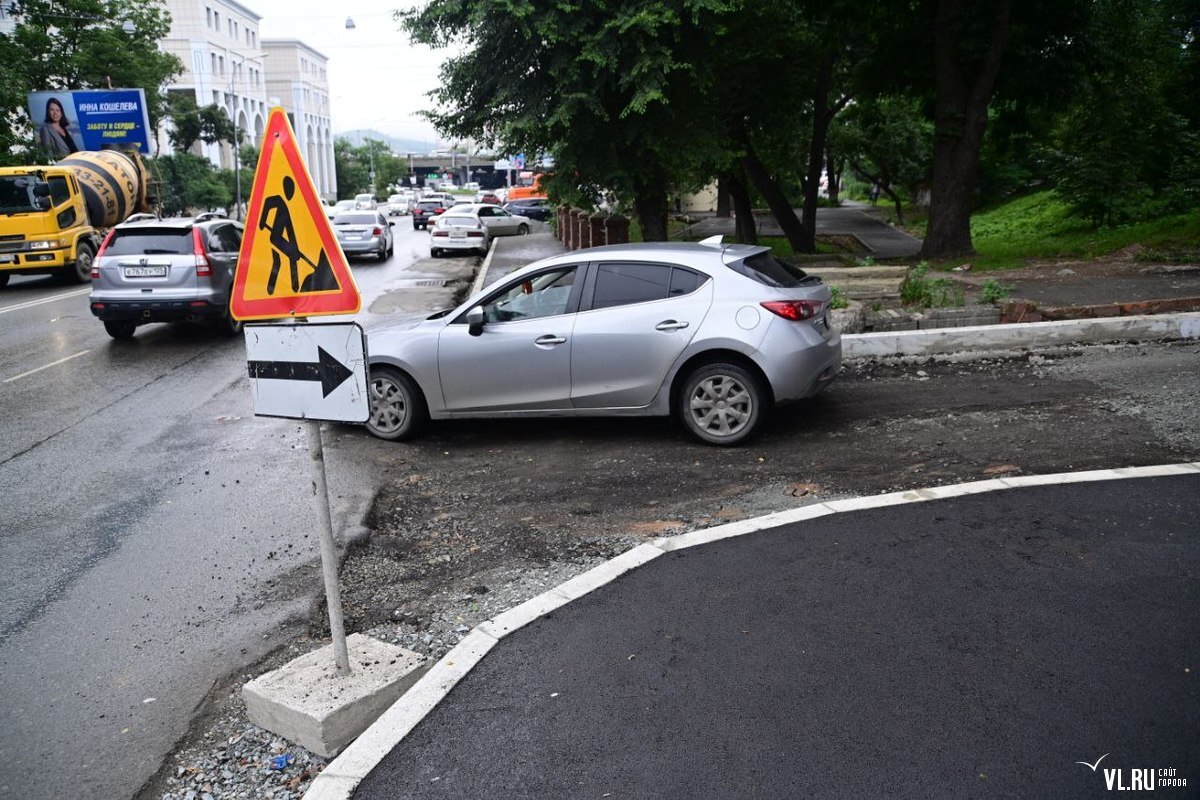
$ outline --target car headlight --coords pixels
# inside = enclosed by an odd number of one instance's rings
[[[60,248],[66,246],[66,241],[59,239],[54,239],[50,240],[36,240],[28,242],[30,250],[43,250]]]

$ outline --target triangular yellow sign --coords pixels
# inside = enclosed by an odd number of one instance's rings
[[[239,321],[355,313],[361,308],[361,299],[347,261],[333,233],[301,154],[284,109],[277,107],[271,110],[252,187],[231,301],[231,313]]]

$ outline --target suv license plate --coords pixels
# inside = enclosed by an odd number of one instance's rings
[[[124,268],[124,274],[126,278],[151,277],[165,277],[167,274],[167,266],[130,266]]]

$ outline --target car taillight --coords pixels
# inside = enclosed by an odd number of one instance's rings
[[[197,277],[211,277],[213,273],[212,267],[207,257],[206,250],[203,242],[202,233],[199,228],[193,228],[193,235],[196,273]]]
[[[431,233],[433,237],[448,237],[448,232],[444,230],[435,230]]]
[[[468,237],[482,238],[484,232],[480,231],[468,231],[467,234]]]
[[[100,277],[99,266],[99,260],[105,253],[105,251],[114,235],[116,229],[110,229],[103,240],[101,245],[94,258],[90,275],[91,279],[97,279]]]
[[[373,229],[372,234],[374,236],[379,236],[383,235],[383,231],[381,228],[377,227]]]
[[[763,307],[779,316],[792,321],[800,321],[809,319],[819,314],[823,306],[822,301],[808,300],[791,300],[787,301],[769,301],[760,303]]]
[[[441,207],[439,207],[434,210],[433,214],[440,214],[444,213],[445,209]]]

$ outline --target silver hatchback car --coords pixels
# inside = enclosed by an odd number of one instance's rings
[[[654,243],[607,246],[562,254],[524,267],[456,308],[422,320],[368,332],[371,408],[368,430],[382,439],[404,440],[417,434],[428,419],[542,416],[675,416],[695,438],[713,445],[737,445],[759,431],[771,408],[820,393],[838,376],[841,364],[841,340],[826,318],[832,293],[819,279],[777,259],[765,247],[721,244],[718,239],[699,243]]]

